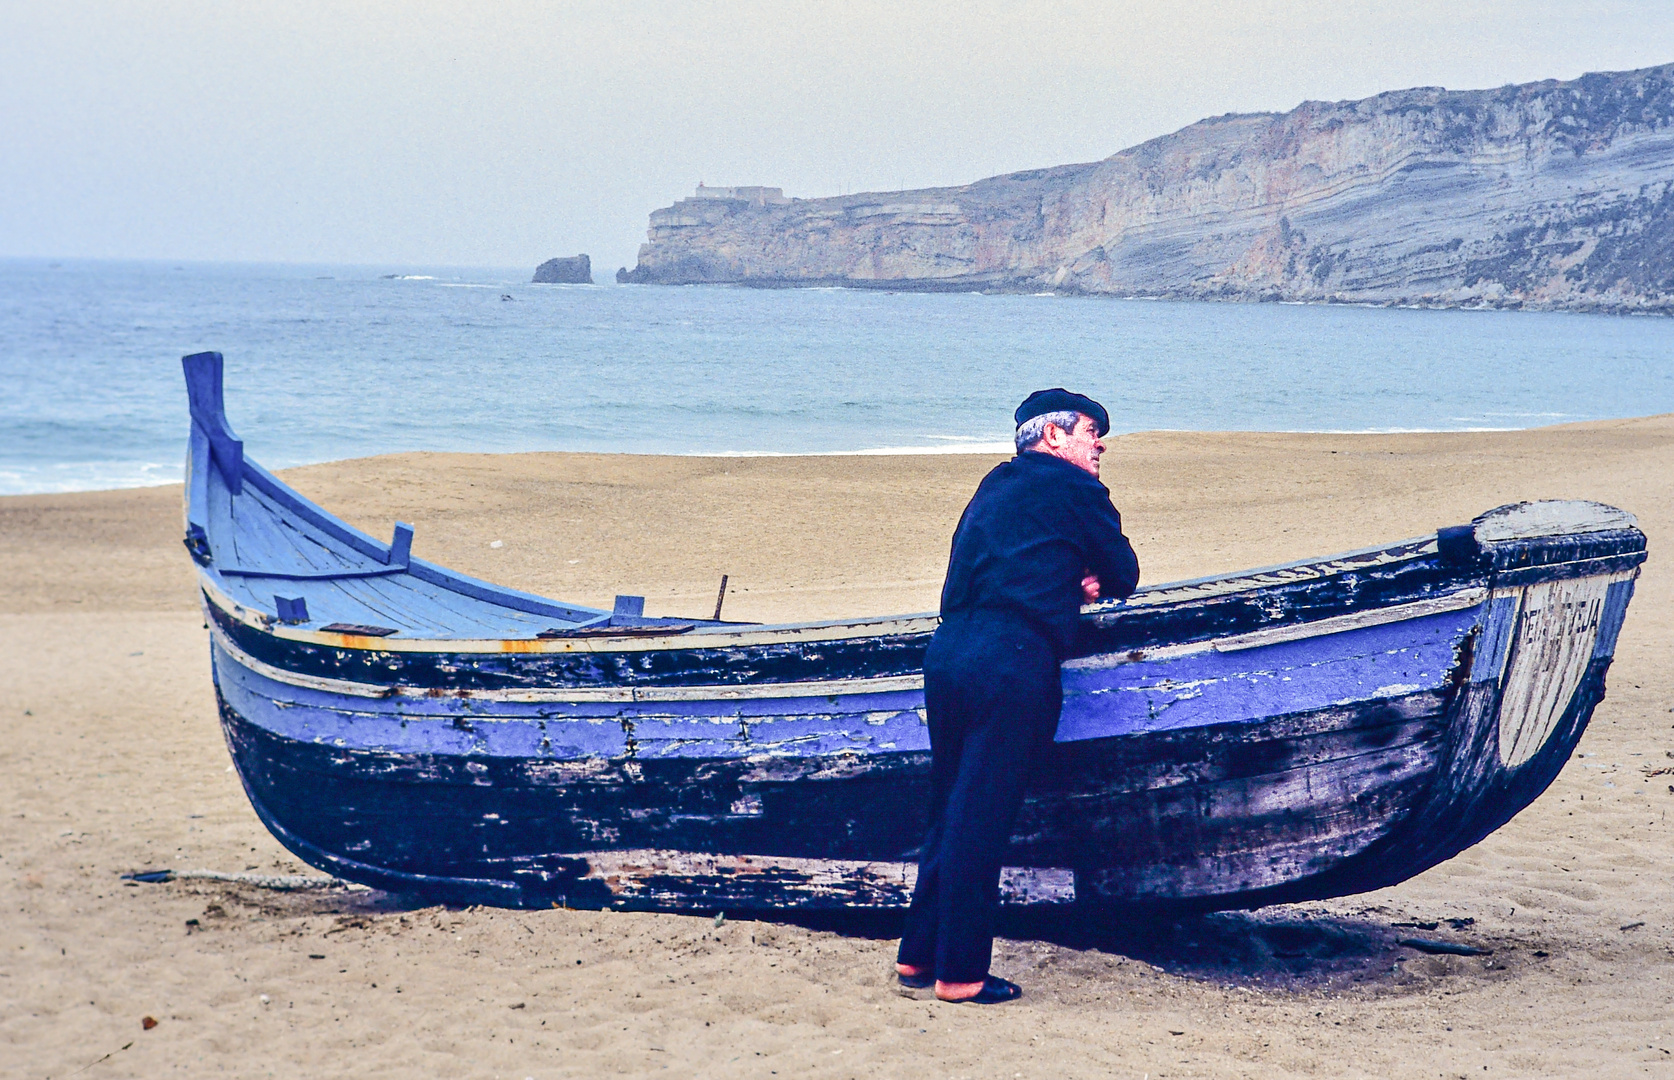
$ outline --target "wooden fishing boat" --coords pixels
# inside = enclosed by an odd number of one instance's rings
[[[765,626],[649,617],[632,597],[603,612],[497,587],[411,557],[412,528],[398,523],[388,544],[343,524],[247,458],[223,416],[221,355],[185,357],[191,415],[185,542],[198,566],[222,725],[254,810],[282,844],[313,866],[367,885],[461,903],[718,909],[905,905],[924,824],[929,759],[920,663],[937,618],[929,614]],[[1154,587],[1085,609],[1076,655],[1064,664],[1065,710],[1018,823],[1003,886],[1008,902],[1230,908],[1341,895],[1393,884],[1451,857],[1499,827],[1546,789],[1572,751],[1599,699],[1646,545],[1632,515],[1594,502],[1541,502],[1504,506],[1439,533],[1311,561]]]

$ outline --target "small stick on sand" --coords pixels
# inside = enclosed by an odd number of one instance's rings
[[[244,873],[228,873],[209,870],[187,870],[177,872],[176,876],[183,879],[211,880],[245,884],[267,889],[283,891],[348,888],[352,883],[332,877],[320,877],[300,875],[267,875]]]
[[[123,876],[125,880],[155,883],[176,879],[211,880],[243,884],[280,891],[351,888],[353,883],[332,877],[320,877],[301,875],[267,875],[244,873],[230,873],[201,869],[176,871],[169,870],[151,871]]]
[[[133,1045],[133,1041],[131,1041],[114,1051],[109,1052],[100,1058],[84,1066],[71,1075],[74,1076],[86,1071],[93,1066],[111,1058],[115,1053],[124,1051]]]
[[[720,581],[720,585],[713,617],[713,621],[720,621],[723,603],[725,597],[728,580],[728,575],[723,574]]]
[[[1399,938],[1396,943],[1427,953],[1466,956],[1476,956],[1491,955],[1493,950],[1469,945],[1421,938]]]

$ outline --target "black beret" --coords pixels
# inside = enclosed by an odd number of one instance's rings
[[[1102,437],[1110,431],[1109,417],[1105,408],[1091,398],[1059,388],[1052,388],[1031,393],[1016,410],[1015,423],[1020,426],[1029,419],[1048,413],[1069,411],[1084,414],[1092,418],[1098,426],[1098,435]]]

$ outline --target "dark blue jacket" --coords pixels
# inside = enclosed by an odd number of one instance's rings
[[[957,526],[941,602],[942,617],[984,609],[1009,611],[1025,618],[1048,638],[1060,658],[1067,655],[1076,636],[1084,571],[1090,569],[1101,581],[1101,598],[1125,598],[1137,588],[1139,575],[1137,559],[1105,487],[1095,477],[1076,466],[1046,453],[1026,451],[993,469],[982,481]]]

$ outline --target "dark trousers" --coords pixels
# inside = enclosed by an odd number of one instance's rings
[[[925,692],[932,756],[930,827],[920,855],[918,876],[897,959],[905,965],[931,968],[940,981],[964,983],[979,982],[987,975],[999,905],[999,876],[1034,755],[1054,734],[1062,703],[1059,661],[1045,638],[1022,618],[1003,612],[982,611],[950,615],[935,632],[925,662]]]

